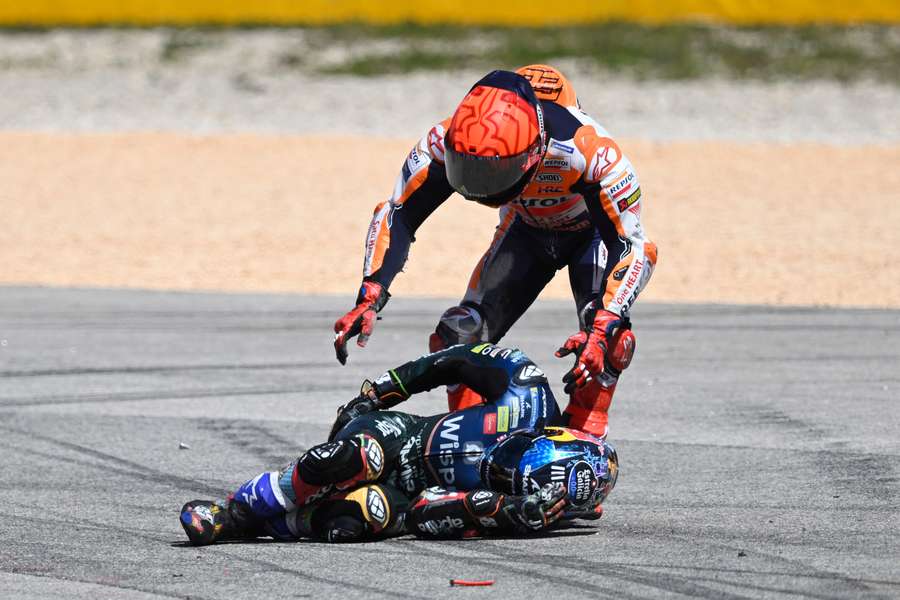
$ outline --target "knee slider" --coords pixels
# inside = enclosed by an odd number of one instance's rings
[[[375,438],[366,434],[359,434],[348,439],[331,442],[314,446],[299,459],[296,467],[300,478],[306,483],[315,485],[336,484],[350,480],[375,480],[381,475],[384,465],[384,454],[381,446]]]
[[[429,351],[435,352],[454,345],[484,341],[486,334],[486,329],[483,316],[474,306],[462,305],[449,308],[442,314],[435,331],[429,338]]]
[[[371,484],[359,487],[327,501],[315,510],[312,520],[312,529],[318,537],[331,542],[350,542],[362,540],[389,530],[404,507],[396,505],[396,501],[388,489],[378,484]]]

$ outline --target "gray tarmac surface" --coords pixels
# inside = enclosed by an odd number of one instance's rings
[[[900,597],[900,435],[900,311],[641,304],[634,310],[639,353],[620,385],[612,411],[610,438],[620,450],[621,474],[602,519],[533,539],[430,542],[407,537],[380,543],[336,546],[314,543],[233,543],[198,549],[187,546],[176,516],[183,501],[217,496],[261,470],[282,465],[325,436],[336,406],[352,397],[360,382],[421,353],[434,320],[451,301],[393,299],[367,350],[352,349],[350,365],[341,369],[332,356],[330,327],[352,298],[0,287],[0,575],[2,598],[358,598],[549,597],[860,598]],[[568,303],[539,302],[504,340],[527,351],[557,383],[569,362],[552,358],[552,351],[576,324]],[[440,412],[444,400],[437,390],[407,404],[409,412]],[[495,579],[491,588],[448,588],[449,578]]]

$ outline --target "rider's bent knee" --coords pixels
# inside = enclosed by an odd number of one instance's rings
[[[384,453],[382,447],[375,438],[367,434],[359,434],[350,438],[318,445],[307,451],[297,462],[298,475],[306,483],[319,485],[343,482],[350,480],[376,480],[381,474],[384,467]]]

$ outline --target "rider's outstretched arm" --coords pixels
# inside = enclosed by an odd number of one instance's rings
[[[526,496],[511,496],[484,489],[466,492],[450,491],[440,488],[429,488],[418,497],[406,517],[406,530],[420,537],[437,538],[459,538],[489,535],[493,533],[506,534],[526,534],[547,528],[562,516],[567,504],[565,487],[559,482],[545,485],[540,491]]]
[[[443,132],[446,122],[442,122],[431,129],[411,151],[405,160],[390,199],[377,205],[366,236],[363,278],[356,300],[356,306],[335,322],[334,328],[335,336],[334,345],[337,359],[344,365],[347,359],[346,343],[353,337],[358,335],[357,344],[364,347],[372,332],[377,314],[389,299],[388,288],[405,263],[416,231],[432,212],[454,192],[447,180],[444,162]]]
[[[583,195],[593,225],[602,238],[608,257],[603,277],[597,278],[596,298],[581,310],[581,330],[568,338],[555,354],[559,357],[574,353],[576,357],[575,366],[564,377],[566,394],[571,394],[601,374],[608,363],[618,372],[627,367],[634,349],[633,334],[628,341],[623,341],[623,332],[630,329],[628,311],[648,281],[657,262],[657,247],[645,235],[640,218],[643,192],[632,164],[613,140],[597,134],[593,127],[585,126],[576,133],[575,142],[589,162],[581,179],[572,189]]]
[[[373,383],[382,408],[389,408],[417,393],[430,390],[443,385],[465,384],[489,402],[500,397],[508,388],[510,377],[503,364],[505,358],[518,350],[498,347],[484,343],[457,345],[419,358],[389,370]],[[531,364],[527,359],[522,364]]]
[[[387,289],[404,264],[416,231],[432,212],[450,196],[453,191],[447,180],[444,162],[444,150],[443,143],[444,129],[448,120],[433,127],[414,147],[406,157],[389,201],[380,203],[376,208],[367,234],[363,275],[364,281],[372,281]]]
[[[506,369],[501,364],[505,358],[518,350],[481,343],[458,345],[426,355],[389,370],[373,382],[365,381],[358,396],[339,409],[328,440],[333,439],[337,432],[353,419],[370,411],[388,409],[408,399],[411,395],[444,385],[463,384],[469,387],[490,402],[501,397],[508,388],[510,377]],[[522,366],[532,365],[531,361],[522,356]]]

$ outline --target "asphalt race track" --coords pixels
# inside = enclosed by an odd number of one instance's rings
[[[185,500],[219,496],[262,469],[281,466],[324,437],[337,405],[352,398],[361,380],[421,354],[436,318],[450,301],[393,299],[367,349],[352,348],[349,366],[340,368],[331,349],[331,324],[352,298],[175,293],[0,287],[0,544],[0,597],[7,598],[456,598],[670,598],[900,598],[900,311],[639,304],[634,313],[639,355],[619,386],[609,436],[619,449],[622,475],[601,519],[531,539],[426,542],[409,537],[378,543],[338,546],[315,543],[233,543],[199,549],[187,546],[176,515]],[[569,361],[552,358],[552,352],[576,324],[568,303],[539,302],[504,341],[527,351],[557,383]],[[444,400],[438,390],[405,406],[411,412],[440,412]],[[448,588],[449,578],[496,580],[490,588]]]

